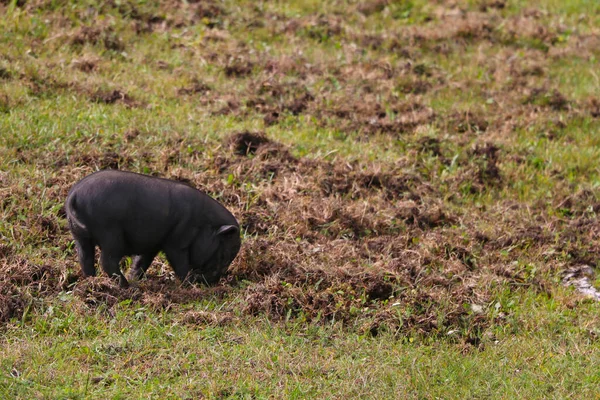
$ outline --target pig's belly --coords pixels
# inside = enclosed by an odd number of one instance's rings
[[[126,254],[133,255],[151,253],[157,252],[163,248],[165,240],[167,239],[167,234],[163,231],[158,231],[141,227],[131,232],[125,232],[124,238],[125,240]]]
[[[163,249],[164,244],[169,235],[161,231],[157,231],[150,229],[139,228],[133,231],[125,231],[121,229],[111,229],[110,231],[94,232],[92,236],[97,245],[103,250],[108,249],[112,249],[119,252],[123,255],[135,255],[155,253]]]

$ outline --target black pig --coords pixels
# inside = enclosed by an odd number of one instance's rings
[[[230,212],[218,202],[202,192],[180,182],[128,172],[113,170],[105,170],[91,174],[75,184],[68,194],[65,207],[69,228],[75,240],[80,264],[85,276],[94,276],[96,271],[94,265],[95,245],[101,248],[100,265],[109,276],[117,278],[123,287],[129,285],[119,267],[120,260],[126,255],[135,255],[129,275],[129,279],[138,279],[142,277],[159,251],[163,250],[178,279],[214,283],[223,275],[239,251],[241,244],[239,224]]]

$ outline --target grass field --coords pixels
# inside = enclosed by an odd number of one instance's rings
[[[566,273],[600,284],[593,275],[600,255],[600,170],[597,163],[600,152],[600,2],[589,0],[286,1],[0,0],[0,397],[29,399],[232,398],[596,398],[600,392],[599,304],[563,284]],[[70,186],[89,173],[104,168],[117,168],[184,181],[219,199],[241,221],[243,248],[220,284],[211,287],[180,284],[161,255],[151,267],[148,278],[124,290],[106,277],[82,278],[62,206]]]

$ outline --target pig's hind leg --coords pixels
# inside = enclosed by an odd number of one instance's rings
[[[100,263],[104,271],[108,276],[117,280],[122,287],[127,287],[128,283],[121,271],[119,264],[121,259],[125,256],[125,252],[123,248],[123,242],[121,235],[115,234],[110,235],[106,235],[111,238],[105,243],[101,243],[100,246],[101,250]]]
[[[144,277],[146,272],[150,266],[157,253],[148,253],[139,255],[134,258],[131,268],[128,274],[128,278],[131,280],[138,280]]]
[[[92,239],[86,238],[76,238],[75,241],[79,262],[83,272],[84,276],[95,276],[96,272],[94,263],[95,259],[95,245]]]

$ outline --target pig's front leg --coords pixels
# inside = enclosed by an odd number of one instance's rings
[[[182,249],[173,248],[169,249],[164,249],[165,254],[170,264],[178,278],[182,281],[185,281],[188,276],[190,270],[189,253],[189,249]]]
[[[119,263],[123,255],[118,253],[111,252],[107,250],[102,249],[101,252],[100,262],[103,269],[108,276],[118,281],[121,287],[128,287],[129,285],[127,280],[120,270]]]
[[[145,254],[139,255],[134,258],[128,277],[131,280],[138,280],[144,277],[146,272],[150,266],[157,253],[149,253]]]

